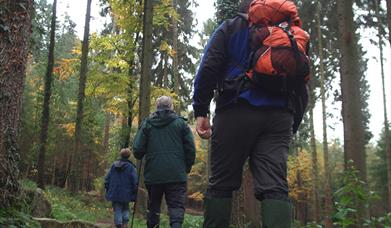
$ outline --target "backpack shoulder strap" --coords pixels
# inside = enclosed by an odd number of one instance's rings
[[[238,14],[237,12],[237,16],[238,16],[248,21],[249,17],[248,14],[239,12]]]

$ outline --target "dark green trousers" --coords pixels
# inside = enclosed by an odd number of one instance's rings
[[[206,197],[204,201],[204,222],[203,227],[206,228],[229,228],[230,219],[232,203],[232,199],[230,198],[218,198]]]

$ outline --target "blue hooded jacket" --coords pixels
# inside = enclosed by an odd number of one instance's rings
[[[219,86],[217,85],[227,79],[234,79],[244,73],[247,69],[250,54],[249,39],[249,26],[248,22],[244,16],[239,15],[231,19],[227,20],[218,27],[210,39],[204,53],[195,81],[194,86],[193,105],[195,117],[201,116],[206,117],[209,112],[209,105],[214,95],[214,91]],[[253,106],[262,107],[287,107],[286,97],[272,94],[263,91],[258,88],[254,89],[251,88],[242,92],[239,97],[245,100]],[[216,111],[225,106],[232,103],[235,99],[235,94],[224,94],[217,99]]]
[[[136,200],[137,188],[137,174],[135,166],[126,158],[122,158],[122,159],[114,162],[108,174],[105,179],[106,198],[108,201],[119,202],[126,202],[124,203],[133,202]]]

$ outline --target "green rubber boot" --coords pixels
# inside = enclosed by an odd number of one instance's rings
[[[292,218],[292,208],[291,203],[287,201],[268,199],[261,201],[261,211],[263,228],[291,228]]]
[[[230,198],[205,198],[204,205],[204,221],[203,228],[229,228],[231,212],[232,203],[232,199]]]

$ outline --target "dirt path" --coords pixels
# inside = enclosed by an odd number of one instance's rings
[[[190,208],[186,208],[186,213],[192,215],[197,216],[201,216],[203,215],[203,211],[201,211],[194,209]]]
[[[101,228],[110,228],[115,227],[115,226],[112,219],[110,220],[106,219],[108,220],[99,220],[94,224]]]

